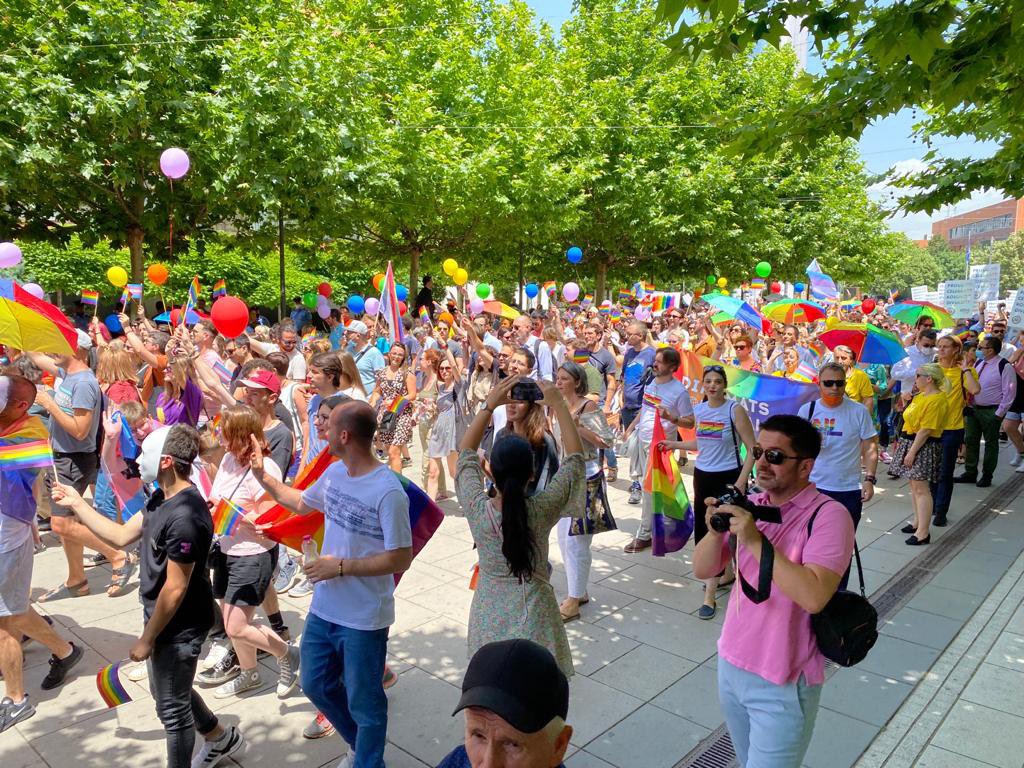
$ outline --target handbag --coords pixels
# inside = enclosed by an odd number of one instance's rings
[[[838,590],[820,612],[811,616],[811,625],[820,651],[826,658],[843,667],[850,667],[863,660],[878,639],[878,613],[866,597],[863,573],[858,546],[854,541],[854,552],[860,586],[859,594],[848,590]],[[810,535],[819,507],[812,515],[808,523],[808,539]]]
[[[586,479],[586,500],[584,516],[576,518],[570,518],[569,535],[590,535],[618,529],[617,524],[612,514],[605,487],[604,471],[600,471],[592,477]]]

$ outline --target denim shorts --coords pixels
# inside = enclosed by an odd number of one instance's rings
[[[251,607],[258,607],[264,600],[274,574],[278,556],[278,548],[274,546],[271,550],[253,555],[216,557],[212,581],[214,597],[218,599],[224,599],[227,604]]]

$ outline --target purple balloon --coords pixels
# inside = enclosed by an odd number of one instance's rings
[[[22,261],[22,253],[19,247],[11,242],[2,242],[0,245],[0,268],[6,268],[13,267]]]
[[[481,313],[484,309],[484,304],[483,300],[478,297],[475,297],[470,300],[469,305],[470,310],[471,314],[476,315]]]
[[[24,291],[39,299],[44,299],[45,293],[41,286],[35,283],[25,283],[21,286]]]
[[[364,306],[365,314],[372,316],[376,316],[379,309],[379,300],[371,297],[366,299]]]
[[[159,163],[160,168],[164,175],[171,179],[178,179],[184,176],[188,171],[190,167],[190,161],[188,156],[185,151],[179,148],[174,147],[164,150],[161,154]]]
[[[325,301],[323,304],[319,304],[316,311],[318,315],[321,319],[327,319],[330,315],[331,311],[331,307]]]
[[[568,282],[563,285],[562,294],[564,299],[570,302],[574,301],[578,298],[580,290],[579,286],[574,282]]]
[[[647,320],[650,316],[649,310],[645,307],[641,305],[637,307],[634,313],[634,317],[639,321],[643,321]]]

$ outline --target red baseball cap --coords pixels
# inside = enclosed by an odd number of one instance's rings
[[[256,369],[247,378],[238,382],[243,386],[251,388],[263,388],[279,395],[281,391],[281,384],[280,379],[276,373],[265,369]]]

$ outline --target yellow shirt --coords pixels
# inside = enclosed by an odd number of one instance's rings
[[[938,437],[944,429],[947,417],[947,397],[942,393],[928,394],[917,394],[903,413],[903,432],[915,436],[919,430],[925,429],[933,430],[932,437]]]
[[[943,371],[950,385],[949,390],[944,393],[947,403],[946,418],[944,430],[955,430],[964,428],[963,410],[966,404],[966,393],[962,383],[967,376],[972,376],[977,380],[977,372],[972,368],[965,371],[958,366],[947,367],[943,367]]]
[[[874,389],[866,373],[858,368],[852,368],[847,374],[845,392],[848,397],[861,403],[866,405],[870,404],[874,395]]]

